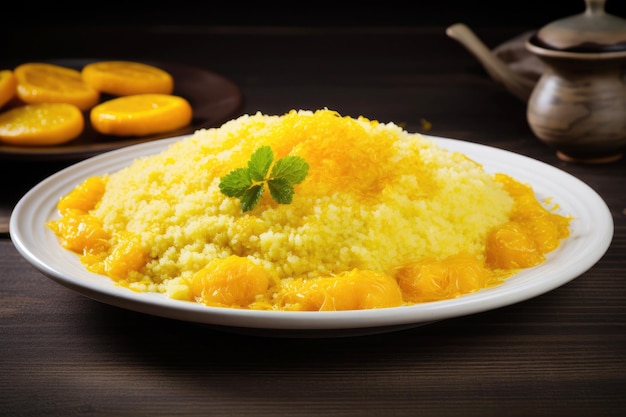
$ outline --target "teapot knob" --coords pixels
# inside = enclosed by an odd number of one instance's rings
[[[590,14],[604,13],[605,12],[605,8],[606,0],[585,0],[586,8],[586,9],[585,13]]]
[[[567,52],[588,53],[621,52],[626,51],[626,20],[605,12],[606,0],[585,0],[586,7],[584,12],[551,22],[537,31],[531,40],[534,45],[546,50]]]

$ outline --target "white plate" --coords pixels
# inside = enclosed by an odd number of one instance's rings
[[[483,165],[487,171],[505,173],[532,185],[539,199],[550,197],[559,205],[561,213],[572,215],[571,234],[554,252],[550,253],[546,262],[536,267],[525,270],[509,279],[501,285],[454,299],[395,308],[354,311],[324,312],[301,312],[255,311],[208,307],[198,304],[170,299],[163,294],[137,293],[115,285],[109,278],[87,272],[75,255],[61,248],[56,237],[45,225],[46,221],[57,218],[56,205],[59,199],[88,177],[105,173],[112,173],[131,164],[134,158],[158,153],[183,136],[133,146],[99,155],[71,166],[42,181],[24,196],[16,205],[10,221],[10,234],[15,247],[27,261],[49,278],[90,298],[115,306],[158,316],[221,327],[227,330],[281,336],[339,336],[378,333],[416,326],[440,320],[491,310],[523,301],[555,289],[578,277],[594,265],[604,254],[612,241],[614,228],[612,217],[607,205],[595,191],[578,179],[556,168],[533,159],[496,148],[445,138],[429,137],[445,148],[460,151]]]

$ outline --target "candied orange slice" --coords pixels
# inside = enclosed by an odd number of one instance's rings
[[[99,91],[110,94],[120,96],[151,93],[170,94],[173,92],[174,82],[173,77],[167,72],[161,69],[151,65],[129,61],[102,61],[85,65],[81,71],[84,81]]]
[[[75,105],[64,103],[39,103],[17,107],[0,114],[0,141],[12,145],[54,145],[67,142],[80,135],[84,127],[84,118],[82,112]]]
[[[94,107],[90,113],[90,119],[93,127],[100,133],[117,136],[142,136],[171,131],[188,125],[192,119],[192,108],[188,101],[182,97],[165,94],[137,94],[108,100]]]
[[[88,110],[100,101],[100,92],[88,85],[83,80],[80,72],[71,68],[45,63],[25,63],[15,68],[14,73],[17,79],[17,94],[20,99],[27,104],[44,103],[64,103],[73,104],[83,111]]]
[[[16,94],[16,87],[17,83],[16,78],[12,70],[0,70],[0,109],[13,98]]]

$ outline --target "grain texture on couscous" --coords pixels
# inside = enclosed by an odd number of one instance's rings
[[[419,134],[411,134],[395,124],[342,116],[330,109],[316,111],[294,110],[280,116],[258,114],[244,115],[217,128],[200,130],[191,136],[176,142],[163,152],[135,160],[131,166],[103,177],[107,187],[89,214],[98,219],[110,239],[106,250],[87,259],[91,269],[106,274],[112,253],[132,236],[145,255],[139,266],[116,278],[131,288],[140,291],[162,291],[175,298],[201,301],[208,290],[205,282],[197,283],[199,272],[217,260],[245,259],[248,267],[261,268],[267,279],[242,302],[215,302],[206,304],[251,308],[286,309],[339,309],[339,304],[322,300],[311,305],[299,301],[317,280],[332,278],[334,284],[324,287],[325,294],[340,285],[335,277],[347,277],[360,271],[397,282],[399,270],[420,261],[440,262],[461,255],[474,259],[481,268],[485,265],[488,235],[497,227],[508,222],[516,202],[501,182],[463,154],[447,151]],[[219,189],[220,179],[234,169],[245,166],[252,153],[261,146],[270,146],[277,158],[296,154],[310,165],[305,181],[294,186],[295,192],[291,204],[277,204],[266,191],[252,210],[244,212],[238,199],[224,195]],[[357,308],[371,308],[377,305],[357,302]],[[394,304],[407,304],[401,294]],[[346,292],[355,293],[352,280]]]

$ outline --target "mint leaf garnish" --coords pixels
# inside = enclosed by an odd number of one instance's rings
[[[303,158],[296,156],[287,156],[277,161],[272,169],[271,176],[273,178],[283,178],[293,185],[301,183],[305,178],[308,172],[309,167],[307,163]]]
[[[232,171],[222,178],[219,186],[222,193],[231,197],[241,197],[248,188],[251,187],[253,183],[249,170],[244,168],[239,168]]]
[[[259,148],[252,154],[250,159],[248,163],[248,169],[250,173],[251,178],[255,181],[264,181],[266,177],[274,157],[273,152],[269,146],[264,146]]]
[[[271,195],[273,199],[277,202],[281,204],[288,204],[292,202],[292,198],[295,191],[293,186],[287,179],[283,178],[275,178],[267,181],[268,186]]]
[[[308,164],[302,157],[291,155],[281,158],[275,163],[268,175],[274,159],[274,154],[269,146],[263,146],[254,151],[249,160],[246,168],[238,168],[230,172],[222,178],[219,185],[221,192],[227,196],[240,198],[243,212],[252,210],[260,200],[264,191],[264,186],[267,182],[271,197],[279,204],[291,204],[295,192],[294,185],[301,183],[306,178],[309,168]]]
[[[243,212],[245,212],[253,209],[255,205],[259,202],[263,193],[263,184],[259,184],[252,186],[245,191],[240,198]]]

